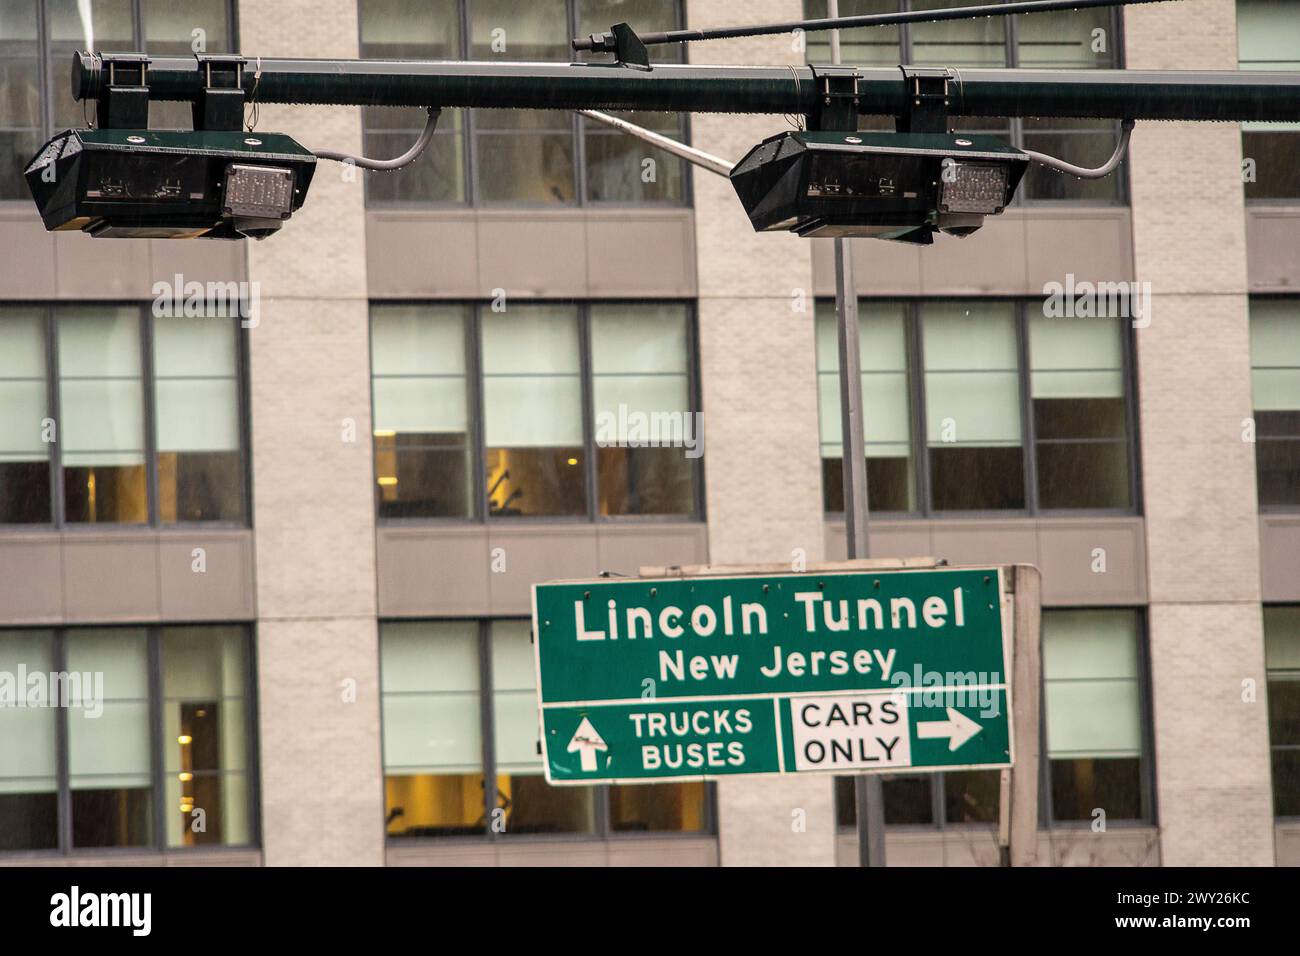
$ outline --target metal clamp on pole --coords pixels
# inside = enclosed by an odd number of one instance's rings
[[[578,40],[573,43],[574,49],[588,49],[594,52],[613,52],[616,60],[620,65],[651,69],[646,45],[627,22],[615,24],[607,33],[593,34],[581,46]]]
[[[953,68],[937,68],[900,66],[905,82],[907,97],[907,111],[896,118],[896,132],[949,133],[948,122],[960,100],[961,88],[960,75]]]
[[[107,85],[99,91],[97,99],[97,123],[100,129],[147,129],[149,100],[148,69],[152,58],[142,53],[106,53],[98,55],[99,63],[106,74]],[[74,61],[74,93],[76,65]]]
[[[193,126],[194,130],[217,130],[238,131],[242,126],[245,97],[243,86],[243,73],[248,59],[239,55],[202,55],[196,56],[198,70],[202,78],[202,91],[192,102]]]
[[[860,103],[859,87],[860,73],[853,67],[812,65],[818,93],[817,111],[808,115],[808,129],[819,131],[857,131],[858,119]]]

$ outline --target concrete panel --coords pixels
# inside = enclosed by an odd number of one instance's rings
[[[1300,602],[1300,514],[1265,514],[1260,517],[1260,557],[1262,600],[1266,602]]]
[[[508,295],[520,297],[583,297],[588,286],[586,225],[580,214],[542,218],[534,214],[479,212],[477,243],[479,296],[487,297],[495,287],[505,289]]]
[[[59,298],[84,299],[149,299],[152,282],[148,243],[129,241],[120,242],[94,239],[82,233],[61,232],[53,234],[57,285]]]
[[[1133,277],[1131,210],[1127,207],[1103,207],[1097,208],[1068,206],[1060,211],[1052,208],[1032,207],[1025,211],[1026,235],[1026,294],[1041,295],[1044,285],[1050,282],[1064,283],[1067,274],[1073,274],[1077,281],[1130,281]]]
[[[1246,243],[1250,292],[1295,292],[1300,289],[1300,258],[1295,251],[1300,248],[1300,206],[1246,205],[1245,209],[1246,219]]]
[[[386,857],[388,866],[456,867],[469,866],[717,866],[717,839],[707,836],[665,836],[656,838],[615,838],[607,840],[585,838],[514,841],[508,838],[491,841],[452,840],[411,843],[392,842],[387,846]]]
[[[921,521],[879,522],[868,522],[870,557],[909,558],[933,556],[932,523]],[[846,531],[841,519],[827,520],[825,525],[826,537],[825,559],[829,561],[844,560],[847,556]]]
[[[58,623],[63,619],[62,552],[60,539],[48,533],[41,535],[17,535],[7,533],[0,537],[0,620],[4,625],[44,623]]]
[[[258,626],[259,717],[264,851],[271,865],[382,866],[384,837],[377,629],[375,619],[334,617],[311,620],[270,620],[263,617]],[[355,688],[355,696],[344,694],[347,687]]]
[[[71,623],[82,622],[102,623],[157,620],[160,615],[160,606],[157,538],[155,534],[146,532],[138,536],[90,533],[64,535],[63,585],[65,593],[66,620]]]
[[[1096,833],[1089,827],[1055,829],[1047,832],[1047,854],[1042,852],[1040,839],[1040,859],[1048,859],[1053,866],[1112,866],[1131,867],[1160,865],[1160,838],[1157,829],[1146,827],[1112,827],[1104,832]]]
[[[495,616],[531,615],[531,587],[533,583],[557,579],[594,577],[600,571],[595,527],[589,523],[570,526],[501,527],[494,525],[489,528],[489,558],[498,547],[507,570],[489,575],[489,592],[491,612]]]
[[[968,237],[960,239],[944,236],[937,237],[934,245],[921,250],[921,294],[929,296],[999,294],[1015,295],[1026,292],[1027,273],[1026,268],[1027,225],[1023,216],[1006,214],[998,217],[990,217],[979,231]]]
[[[54,235],[46,232],[36,213],[28,208],[6,206],[0,213],[0,247],[6,251],[0,258],[0,285],[6,299],[52,299],[58,295]]]
[[[1059,606],[1082,605],[1132,605],[1146,603],[1145,529],[1142,518],[1105,518],[1040,519],[1037,523],[1039,540],[1039,566],[1043,576],[1043,602]]]
[[[489,582],[491,575],[487,528],[481,524],[464,527],[404,527],[382,524],[377,531],[378,608],[379,617],[486,616],[490,615]]]
[[[632,575],[642,566],[663,566],[708,563],[707,527],[702,521],[697,523],[628,525],[616,524],[597,525],[597,561],[600,569]]]
[[[418,212],[368,210],[366,217],[366,259],[369,291],[372,298],[482,298],[486,293],[478,283],[477,217],[473,211]]]
[[[162,532],[158,542],[160,612],[162,620],[183,621],[230,621],[251,620],[255,614],[252,532],[245,531],[212,532],[196,531]],[[196,558],[193,553],[196,548],[204,549],[204,571],[194,571]]]
[[[176,273],[184,276],[184,281],[241,281],[247,276],[247,245],[240,242],[202,241],[147,240],[151,282],[161,281],[172,282]]]
[[[611,840],[608,844],[608,860],[610,866],[695,867],[714,867],[718,865],[719,855],[717,839],[708,837],[696,838],[679,838]]]
[[[639,297],[692,298],[697,294],[695,242],[695,229],[692,210],[680,209],[663,212],[645,213],[627,210],[592,212],[586,218],[588,295],[592,297]]]
[[[1037,527],[1033,521],[987,520],[944,520],[933,525],[932,556],[947,560],[952,564],[1007,564],[1020,563],[1039,564]]]

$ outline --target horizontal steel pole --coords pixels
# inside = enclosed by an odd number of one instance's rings
[[[551,109],[639,110],[735,113],[815,114],[822,106],[816,72],[829,68],[804,66],[750,67],[666,64],[647,70],[602,63],[558,63],[275,59],[249,58],[241,80],[247,100],[268,103]],[[1300,72],[1204,72],[1182,71],[955,69],[948,110],[952,116],[990,116],[1249,121],[1300,121]],[[856,68],[860,114],[897,115],[907,108],[908,84],[899,68]],[[203,78],[193,57],[158,57],[151,61],[146,82],[153,99],[193,101],[202,93]],[[76,54],[73,66],[73,97],[95,99],[108,83],[108,69],[97,54]]]

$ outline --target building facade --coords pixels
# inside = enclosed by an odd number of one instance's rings
[[[395,865],[529,864],[832,865],[856,861],[851,780],[828,777],[553,789],[541,777],[528,619],[533,582],[674,565],[815,561],[845,554],[831,243],[752,231],[728,182],[571,113],[445,110],[428,152],[410,169],[385,175],[322,162],[303,210],[266,243],[102,241],[42,229],[20,173],[51,132],[84,122],[66,87],[67,57],[79,48],[283,56],[568,60],[567,40],[626,20],[645,30],[823,16],[816,0],[533,0],[94,0],[10,0],[0,21],[0,675],[76,675],[69,706],[0,706],[0,865],[110,862]],[[860,306],[872,555],[1038,565],[1044,578],[1040,864],[1292,865],[1300,861],[1300,291],[1300,130],[1280,124],[1139,123],[1120,173],[1093,183],[1034,169],[1014,205],[971,237],[923,247],[863,240],[852,243]],[[843,33],[845,63],[1025,68],[1300,69],[1300,8],[1277,0],[1192,0],[1186,3]],[[889,777],[884,785],[891,865],[996,863],[997,773]],[[421,111],[266,105],[248,119],[316,148],[395,156],[419,133]],[[1118,123],[1024,119],[980,122],[1012,143],[1091,165],[1111,154]],[[792,119],[710,115],[636,117],[637,121],[733,160]],[[826,62],[824,37],[783,36],[701,43],[662,56],[733,65]],[[637,447],[619,412],[676,412],[693,447]],[[840,0],[842,14],[920,7],[920,0]],[[153,126],[185,126],[186,109],[153,103]]]

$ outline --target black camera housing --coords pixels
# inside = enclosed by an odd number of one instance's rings
[[[265,238],[301,207],[316,167],[316,156],[285,134],[230,131],[95,129],[68,130],[53,137],[27,166],[25,177],[47,230],[79,230],[97,237],[138,238]]]
[[[990,136],[931,133],[788,131],[765,139],[734,167],[730,179],[756,231],[792,231],[807,237],[872,237],[931,244],[935,230],[964,237],[982,226],[985,216],[1000,213],[1012,199],[1030,160],[1024,153]]]

